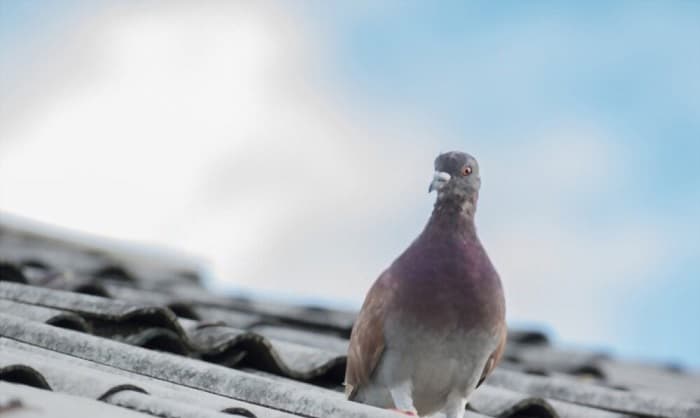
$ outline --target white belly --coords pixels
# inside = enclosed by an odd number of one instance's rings
[[[393,402],[388,390],[406,381],[410,381],[411,395],[415,407],[421,416],[432,414],[443,409],[450,393],[455,393],[467,398],[476,386],[488,359],[498,344],[498,336],[479,330],[452,333],[448,335],[434,335],[429,338],[432,332],[425,330],[412,330],[402,333],[397,326],[394,331],[386,335],[387,346],[371,382],[359,395],[367,403],[383,407],[393,407]]]

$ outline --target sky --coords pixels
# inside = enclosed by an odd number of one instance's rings
[[[435,155],[455,148],[475,155],[481,164],[482,187],[476,221],[481,238],[504,282],[510,324],[541,327],[566,346],[604,349],[620,356],[700,366],[699,279],[700,141],[700,6],[690,2],[590,2],[574,5],[511,2],[407,1],[366,2],[170,2],[0,1],[0,211],[91,234],[188,252],[204,259],[210,287],[221,292],[239,292],[356,310],[374,279],[419,233],[429,216],[434,196],[426,194]]]

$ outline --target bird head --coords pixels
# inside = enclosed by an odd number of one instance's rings
[[[435,173],[429,188],[429,192],[437,191],[437,201],[451,201],[463,207],[466,203],[473,207],[476,203],[481,182],[478,163],[474,157],[466,153],[455,151],[439,154],[434,163]]]

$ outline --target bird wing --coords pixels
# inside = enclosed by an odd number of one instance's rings
[[[374,284],[366,296],[364,303],[353,327],[350,340],[347,359],[345,383],[345,393],[348,399],[353,399],[357,393],[358,389],[369,381],[384,351],[385,346],[384,333],[384,323],[391,292],[389,284],[389,272],[384,272]]]
[[[495,350],[492,354],[487,361],[479,381],[477,385],[477,388],[482,384],[498,363],[504,351],[507,337],[507,327],[504,325],[501,330],[500,340],[498,345]]]

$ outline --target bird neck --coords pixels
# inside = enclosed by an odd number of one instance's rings
[[[471,233],[475,231],[474,219],[476,208],[476,197],[473,199],[455,199],[448,196],[441,196],[436,200],[431,217],[429,222],[429,226],[448,228],[460,232],[467,232]]]

